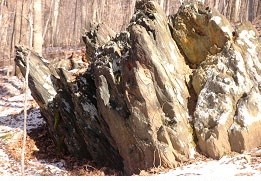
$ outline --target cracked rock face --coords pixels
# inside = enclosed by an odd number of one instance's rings
[[[217,11],[205,6],[200,3],[184,3],[179,9],[177,14],[170,17],[170,22],[173,28],[172,33],[173,37],[184,53],[186,57],[191,64],[198,64],[206,59],[207,55],[210,54],[214,55],[222,50],[227,41],[232,39],[232,27],[226,18]]]
[[[214,158],[219,158],[233,150],[238,152],[255,147],[260,146],[260,140],[255,139],[261,135],[260,126],[260,105],[259,100],[261,96],[259,88],[260,88],[261,77],[260,46],[257,33],[250,23],[245,23],[233,30],[227,21],[223,16],[216,12],[196,4],[190,4],[182,6],[176,16],[172,19],[173,31],[173,36],[181,48],[191,64],[197,64],[197,68],[193,71],[192,84],[198,96],[198,100],[196,106],[194,114],[194,125],[200,149],[208,155]],[[219,48],[214,52],[210,49],[214,46]],[[201,33],[196,34],[197,27]]]
[[[111,134],[116,142],[117,147],[124,160],[124,168],[130,173],[136,172],[140,169],[145,169],[154,165],[161,165],[169,167],[175,167],[179,161],[185,161],[194,155],[194,146],[191,132],[192,129],[188,120],[187,100],[189,96],[186,84],[186,79],[190,73],[190,69],[186,64],[176,44],[172,38],[168,26],[167,17],[156,3],[151,1],[146,3],[140,2],[136,3],[136,12],[128,29],[130,35],[125,39],[126,43],[121,43],[123,34],[118,35],[120,41],[114,40],[104,45],[101,49],[100,57],[96,61],[95,72],[95,76],[97,91],[97,100],[100,114],[109,126]],[[118,62],[118,67],[112,66]],[[118,46],[122,44],[126,46]]]
[[[29,86],[47,121],[49,129],[58,147],[64,149],[77,156],[91,158],[97,162],[124,170],[126,174],[137,173],[141,170],[159,166],[174,168],[180,163],[193,158],[197,146],[204,153],[214,158],[218,158],[232,151],[241,152],[261,145],[261,49],[256,30],[248,23],[243,24],[235,29],[231,27],[230,23],[219,13],[204,6],[199,3],[184,3],[176,15],[167,18],[160,6],[155,1],[145,0],[136,1],[135,12],[127,30],[117,34],[104,24],[93,24],[92,29],[82,36],[86,46],[89,63],[68,61],[64,60],[58,63],[46,63],[40,56],[33,52],[29,53],[27,49],[17,48],[16,62],[24,74],[26,57],[30,55],[30,66],[34,71],[30,72]]]

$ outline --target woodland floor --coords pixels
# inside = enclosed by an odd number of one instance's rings
[[[39,107],[30,95],[28,95],[29,99],[27,129],[28,133],[27,137],[26,158],[26,165],[25,174],[33,176],[47,176],[89,175],[97,176],[106,175],[122,175],[121,171],[116,171],[109,168],[96,166],[94,162],[87,160],[79,160],[68,155],[60,154],[56,151],[55,146],[47,130],[46,124],[40,113]],[[21,80],[16,77],[7,77],[0,74],[0,175],[10,176],[21,175],[21,166],[20,161],[22,144],[24,99],[23,80]],[[196,175],[207,176],[219,176],[222,172],[222,176],[261,176],[261,147],[242,154],[235,153],[217,160],[213,160],[197,154],[194,160],[183,164],[179,167],[173,170],[169,170],[158,168],[154,168],[148,171],[141,171],[140,175],[152,175],[156,174],[160,176],[170,175],[175,176],[192,176]]]

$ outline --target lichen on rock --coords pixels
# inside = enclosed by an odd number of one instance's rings
[[[229,41],[230,46],[224,46],[222,52],[208,56],[206,60],[200,63],[198,68],[194,72],[192,79],[192,83],[198,95],[198,100],[195,112],[195,129],[201,150],[206,153],[211,157],[218,158],[231,151],[240,151],[259,146],[261,142],[253,141],[260,134],[260,130],[254,128],[260,127],[260,119],[258,114],[253,114],[251,110],[260,110],[260,105],[256,103],[253,99],[246,99],[252,96],[254,91],[256,97],[261,96],[259,90],[255,88],[260,84],[260,47],[257,35],[251,25],[243,24],[235,30],[233,39]],[[253,125],[249,124],[242,124],[242,122],[253,122]],[[246,115],[256,115],[252,117]],[[245,103],[250,101],[254,103]]]

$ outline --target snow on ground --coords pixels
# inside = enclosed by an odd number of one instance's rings
[[[23,121],[24,97],[23,90],[23,85],[22,81],[15,77],[4,77],[0,75],[0,175],[10,176],[11,175],[20,175],[21,165],[19,159],[19,150],[22,149],[18,147],[20,142],[18,141],[22,139]],[[198,161],[193,161],[192,164],[182,166],[172,170],[170,170],[166,173],[160,173],[159,176],[207,176],[214,177],[222,175],[222,177],[231,176],[261,176],[261,148],[256,148],[249,152],[246,152],[242,154],[235,154],[232,156],[225,156],[219,160],[205,159],[201,159]],[[69,175],[69,172],[65,168],[66,164],[64,160],[59,160],[49,161],[41,159],[37,159],[36,157],[30,157],[27,162],[25,171],[26,175]],[[40,113],[39,107],[38,107],[29,93],[28,119],[27,130],[29,132],[40,127],[42,127],[46,124]],[[32,152],[37,151],[38,148],[33,148],[34,141],[30,139],[28,143],[31,147],[28,149]]]
[[[25,168],[25,174],[29,176],[39,176],[48,175],[52,176],[67,175],[67,171],[62,169],[63,167],[63,163],[46,163],[45,161],[41,160],[29,160]],[[0,176],[17,176],[21,175],[21,163],[18,161],[8,156],[3,149],[0,149]]]
[[[256,160],[252,161],[254,156],[251,156],[251,152],[240,154],[237,155],[232,157],[226,156],[218,160],[202,161],[198,162],[185,166],[177,168],[174,170],[172,170],[167,173],[166,173],[162,175],[177,176],[200,176],[213,177],[215,176],[220,177],[221,174],[223,176],[221,177],[242,176],[261,176],[261,162],[260,164],[261,149],[254,149],[252,152],[259,153],[259,160]]]
[[[10,176],[13,175],[21,175],[20,153],[21,148],[17,149],[14,147],[19,147],[19,143],[21,143],[23,130],[23,125],[24,94],[22,94],[24,85],[23,85],[22,81],[15,77],[0,77],[0,175]],[[44,160],[38,160],[35,158],[30,158],[26,164],[25,171],[25,175],[67,175],[67,172],[64,167],[64,163],[62,161],[56,162],[51,163]],[[28,94],[28,112],[27,129],[28,133],[35,129],[43,126],[46,124],[40,113],[39,109],[29,92]],[[37,148],[30,148],[29,152],[33,151],[37,151]],[[13,145],[12,147],[9,145]]]

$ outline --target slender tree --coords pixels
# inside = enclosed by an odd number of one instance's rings
[[[253,21],[254,17],[254,4],[253,0],[249,0],[248,3],[248,19],[249,21]]]
[[[42,54],[43,37],[42,36],[42,14],[41,9],[42,4],[41,0],[34,0],[33,3],[33,36],[33,49],[40,54]]]

